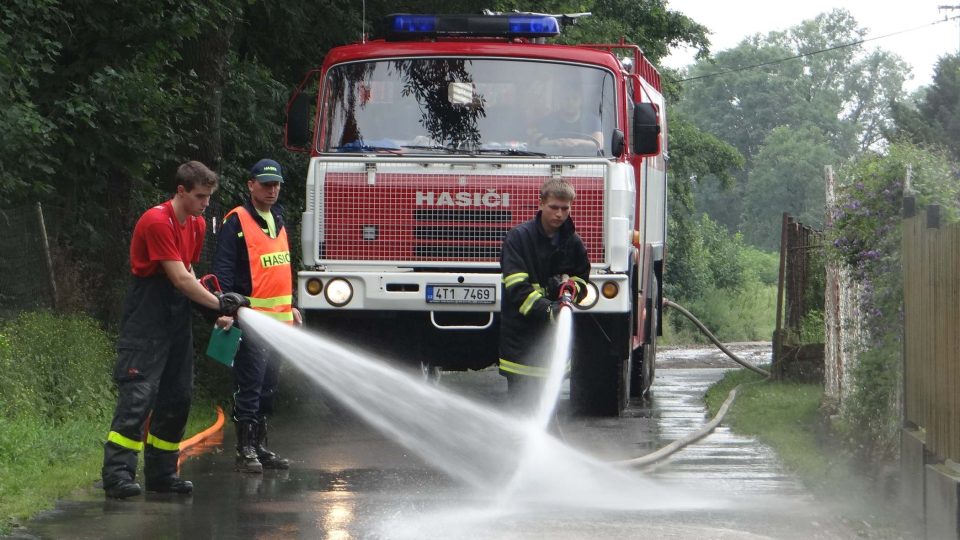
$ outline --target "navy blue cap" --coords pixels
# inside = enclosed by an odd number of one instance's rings
[[[272,182],[283,182],[282,171],[281,167],[276,161],[269,159],[260,159],[251,169],[250,174],[251,178],[263,183]]]

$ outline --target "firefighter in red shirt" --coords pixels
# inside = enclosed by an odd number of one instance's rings
[[[213,295],[198,282],[192,267],[199,259],[206,227],[202,215],[217,187],[217,175],[200,162],[191,161],[180,165],[176,173],[176,193],[171,200],[147,210],[137,222],[130,245],[132,279],[123,306],[114,378],[118,386],[117,404],[105,446],[102,471],[103,487],[107,497],[122,499],[140,494],[142,487],[135,481],[138,453],[143,450],[145,486],[148,491],[187,494],[192,492],[192,483],[177,476],[179,449],[190,407],[193,378],[193,347],[190,301],[229,316],[250,303],[237,294]],[[144,442],[144,425],[150,417],[149,431]]]
[[[281,209],[277,203],[283,180],[281,166],[274,160],[262,159],[252,167],[247,183],[251,199],[227,213],[219,234],[212,269],[224,291],[231,291],[249,297],[252,309],[287,324],[301,324],[300,312],[292,306],[293,285],[288,242]],[[267,415],[272,414],[278,379],[278,364],[269,348],[253,339],[243,339],[234,361],[233,370],[235,385],[233,415],[238,437],[236,467],[239,472],[260,473],[265,469],[288,469],[289,462],[267,448]]]

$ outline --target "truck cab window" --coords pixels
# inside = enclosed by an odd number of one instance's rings
[[[531,152],[560,156],[610,156],[609,133],[616,128],[614,78],[610,72],[593,67],[568,64],[497,59],[460,59],[426,58],[361,62],[337,67],[329,71],[325,83],[325,125],[321,148],[323,152],[448,153],[509,152],[522,153]]]

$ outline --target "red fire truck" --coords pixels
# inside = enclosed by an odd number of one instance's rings
[[[471,16],[395,15],[388,18],[386,38],[333,48],[319,69],[310,72],[287,105],[286,147],[310,154],[301,236],[303,270],[298,275],[298,303],[315,325],[365,341],[389,344],[390,356],[418,361],[427,376],[446,370],[480,369],[496,363],[501,289],[499,250],[504,233],[537,213],[539,186],[549,178],[565,178],[578,192],[571,216],[592,260],[590,292],[575,312],[570,394],[576,408],[589,414],[618,415],[630,397],[646,394],[654,375],[655,340],[659,330],[666,222],[666,126],[659,74],[636,46],[626,44],[565,46],[547,43],[560,33],[562,18],[533,14]]]

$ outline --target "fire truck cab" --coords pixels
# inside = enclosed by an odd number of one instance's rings
[[[530,14],[502,15],[392,15],[386,38],[334,48],[297,89],[287,106],[286,146],[310,154],[301,236],[303,270],[298,273],[298,304],[312,325],[368,343],[376,340],[388,346],[393,357],[413,359],[428,376],[442,370],[480,369],[496,364],[501,291],[499,248],[506,231],[536,215],[541,183],[550,178],[565,178],[578,192],[571,215],[591,258],[590,292],[576,311],[569,392],[576,408],[588,414],[618,415],[631,397],[647,393],[654,376],[655,343],[658,332],[666,225],[666,126],[659,74],[636,46],[626,44],[565,46],[546,43],[562,30],[556,17]]]

